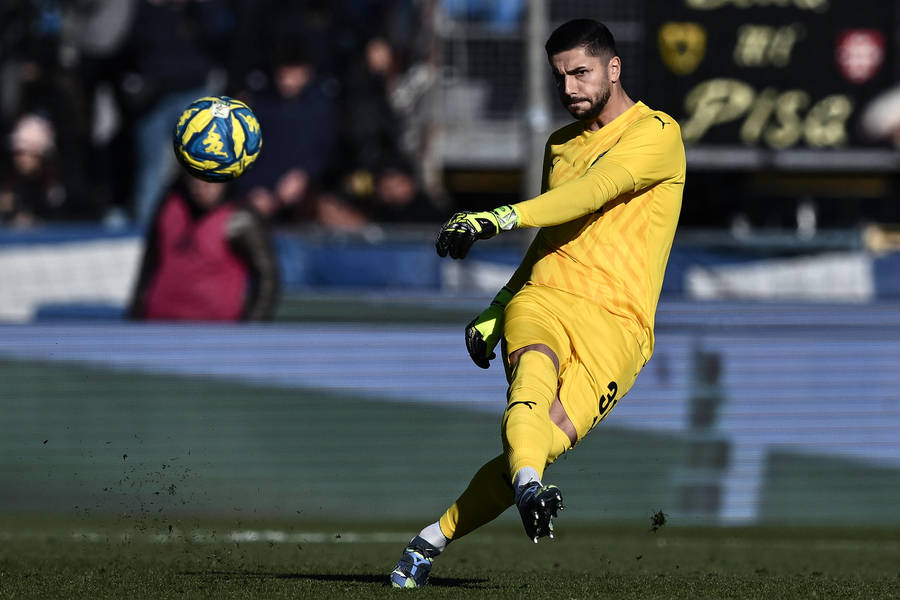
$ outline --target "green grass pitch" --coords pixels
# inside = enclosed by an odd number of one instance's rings
[[[4,517],[0,517],[0,598],[378,598],[410,593],[423,598],[781,598],[896,598],[900,587],[900,540],[895,532],[842,529],[720,529],[663,527],[653,534],[649,522],[630,526],[586,526],[560,519],[558,539],[533,545],[510,523],[495,523],[452,545],[436,564],[429,589],[418,591],[393,590],[386,585],[388,574],[413,528],[372,529],[366,525],[229,521],[99,519],[95,517]]]
[[[436,407],[380,402],[307,390],[270,388],[196,378],[117,372],[72,365],[0,361],[0,399],[5,405],[0,432],[0,600],[15,598],[378,598],[409,594],[423,598],[649,599],[787,599],[900,598],[900,532],[895,528],[691,528],[674,516],[654,534],[650,514],[675,505],[670,474],[682,461],[683,445],[676,438],[606,428],[553,467],[553,481],[566,491],[569,508],[558,522],[558,540],[530,544],[511,510],[492,524],[453,544],[434,568],[431,587],[419,591],[393,590],[385,584],[405,542],[452,499],[471,474],[499,446],[496,417]],[[417,478],[390,478],[411,429],[434,441],[408,468]],[[846,510],[895,523],[888,493],[880,510]],[[837,499],[811,479],[809,495],[823,504]],[[352,445],[331,434],[337,422]]]

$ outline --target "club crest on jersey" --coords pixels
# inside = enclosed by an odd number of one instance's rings
[[[692,73],[700,64],[705,57],[707,42],[707,35],[705,29],[697,23],[685,22],[669,22],[662,25],[658,32],[658,44],[661,58],[665,65],[676,75],[686,75]]]
[[[885,38],[881,31],[874,29],[849,29],[844,31],[837,37],[835,51],[835,59],[839,70],[844,78],[854,84],[861,84],[867,82],[878,73],[884,61],[885,53]]]

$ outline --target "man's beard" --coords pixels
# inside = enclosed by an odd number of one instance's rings
[[[583,122],[589,122],[595,120],[601,113],[609,101],[611,94],[611,88],[607,87],[596,101],[585,111],[581,113],[573,113],[570,105],[565,106],[573,117]]]

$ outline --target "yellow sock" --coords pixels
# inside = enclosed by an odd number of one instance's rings
[[[539,474],[571,445],[565,433],[550,420],[549,409],[556,396],[557,378],[555,366],[549,357],[537,351],[529,351],[522,354],[512,374],[508,407],[503,420],[503,440],[505,452],[483,465],[457,500],[440,518],[439,525],[444,536],[450,540],[458,539],[497,517],[514,503],[513,479],[517,471],[525,465],[534,468]]]
[[[501,454],[484,465],[475,475],[466,489],[452,506],[441,516],[439,523],[442,534],[450,540],[455,540],[491,521],[513,504],[513,490],[507,474],[507,463],[506,456]]]
[[[517,472],[524,467],[532,467],[541,476],[553,452],[555,427],[548,413],[557,393],[557,375],[555,366],[548,356],[538,351],[527,351],[522,354],[512,372],[508,402],[502,424],[502,437],[508,465],[508,481],[512,482]]]
[[[439,524],[442,534],[449,540],[456,540],[496,518],[514,503],[514,491],[510,482],[507,458],[505,454],[501,454],[482,466],[473,478],[466,489],[452,506],[440,517]],[[559,427],[553,426],[553,440],[551,453],[547,458],[547,466],[554,461],[570,447],[570,439]]]

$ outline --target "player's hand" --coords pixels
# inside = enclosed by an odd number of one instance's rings
[[[504,308],[492,305],[467,324],[465,331],[465,339],[467,351],[475,364],[481,368],[486,369],[490,367],[490,361],[496,357],[494,350],[502,334]]]
[[[441,228],[436,241],[436,249],[439,256],[444,257],[448,254],[455,259],[463,259],[476,240],[487,239],[495,236],[501,231],[513,229],[518,223],[519,219],[516,210],[510,206],[502,206],[491,211],[475,212],[468,211],[455,213]]]
[[[475,364],[484,369],[489,368],[491,360],[496,357],[494,350],[503,333],[505,307],[514,294],[505,286],[493,300],[490,306],[469,323],[465,330],[465,339],[467,351]]]

